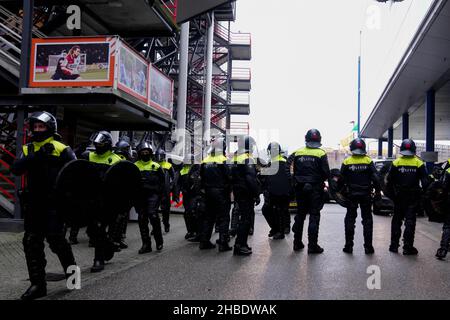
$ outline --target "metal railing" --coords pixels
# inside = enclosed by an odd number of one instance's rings
[[[179,0],[161,0],[162,5],[166,8],[169,13],[171,17],[173,22],[176,22],[177,15],[178,1]]]
[[[251,33],[241,33],[229,32],[228,28],[227,28],[219,23],[215,23],[215,34],[222,39],[233,45],[251,45]]]
[[[0,22],[6,27],[13,33],[20,38],[20,42],[21,42],[22,36],[21,37],[22,32],[22,28],[23,22],[22,18],[19,17],[13,13],[8,10],[4,7],[0,5]],[[32,32],[35,37],[41,38],[45,38],[47,36],[40,31],[36,28],[34,26]]]

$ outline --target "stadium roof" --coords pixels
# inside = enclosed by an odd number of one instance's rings
[[[404,112],[409,111],[414,116],[410,124],[410,136],[416,139],[425,139],[424,129],[425,124],[423,107],[427,91],[433,89],[437,92],[436,101],[436,140],[450,140],[450,132],[449,128],[450,121],[448,109],[450,104],[450,89],[446,84],[450,79],[450,2],[445,0],[435,0],[430,7],[424,19],[418,29],[412,41],[394,72],[363,128],[361,133],[363,137],[378,138],[383,136],[390,126],[398,122]]]

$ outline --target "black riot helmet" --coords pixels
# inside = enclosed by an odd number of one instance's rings
[[[360,138],[355,138],[357,139],[352,140],[350,144],[350,151],[351,151],[353,155],[365,155],[367,154],[366,149],[366,144],[364,140]]]
[[[322,139],[320,132],[316,129],[309,129],[305,136],[305,142],[307,147],[312,148],[319,148],[322,146],[321,141],[321,137]]]
[[[128,141],[122,139],[117,142],[115,146],[115,153],[123,156],[128,159],[131,158],[131,147]]]
[[[249,153],[254,153],[256,149],[256,142],[254,138],[250,136],[247,135],[240,138],[238,142],[238,148],[240,152]]]
[[[406,139],[402,141],[400,148],[400,154],[406,156],[414,156],[416,153],[416,147],[415,142],[411,139]]]
[[[275,142],[271,142],[268,146],[267,149],[267,153],[268,151],[269,156],[276,156],[281,154],[282,150],[282,149],[279,143]]]
[[[165,161],[166,157],[166,153],[165,150],[162,149],[158,149],[156,152],[156,161],[160,162]]]
[[[150,161],[153,155],[153,148],[150,142],[142,141],[136,148],[136,150],[138,154],[138,158],[143,161],[146,162]],[[143,154],[143,151],[148,151],[148,153]]]
[[[57,130],[57,121],[55,117],[51,114],[47,112],[43,111],[35,112],[27,119],[30,127],[31,135],[33,140],[38,142],[43,141],[47,139],[56,134]],[[46,125],[47,131],[34,131],[34,123],[40,122]]]
[[[103,154],[108,151],[112,150],[112,135],[107,131],[99,131],[92,137],[92,141],[95,147],[95,152],[100,155]]]
[[[226,150],[226,142],[224,138],[222,137],[216,137],[212,142],[210,148],[209,153],[212,154],[218,155],[221,154],[225,154]]]

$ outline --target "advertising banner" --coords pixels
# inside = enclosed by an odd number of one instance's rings
[[[150,65],[149,78],[150,85],[149,94],[149,104],[153,107],[162,112],[171,116],[173,111],[173,80],[164,74],[152,65]]]
[[[93,38],[58,38],[32,39],[31,63],[30,72],[30,87],[71,87],[94,86],[113,86],[116,37],[97,37]]]
[[[121,41],[120,43],[119,50],[118,64],[117,87],[140,100],[146,103],[148,102],[148,74],[149,64],[145,59],[131,49]]]

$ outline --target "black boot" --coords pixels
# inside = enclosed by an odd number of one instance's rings
[[[145,241],[142,246],[139,250],[138,252],[139,254],[143,254],[147,253],[152,252],[151,242],[149,241]]]
[[[343,249],[343,252],[350,254],[354,253],[353,252],[353,246],[348,244],[346,244]]]
[[[218,248],[219,252],[224,252],[232,250],[232,247],[229,246],[229,240],[230,240],[228,236],[226,235],[221,235],[218,242]]]
[[[403,255],[416,255],[418,254],[418,250],[415,247],[411,246],[404,246],[403,249]]]
[[[293,250],[295,251],[299,251],[303,249],[305,247],[302,241],[300,240],[294,240],[293,246]]]
[[[376,253],[375,252],[374,247],[371,245],[366,245],[364,246],[365,252],[365,254],[369,254],[368,255]]]
[[[317,244],[309,244],[308,247],[308,253],[311,254],[320,254],[324,252],[324,249],[322,248]]]
[[[394,253],[398,253],[398,249],[399,245],[395,244],[391,244],[389,247],[389,251]]]
[[[233,255],[247,256],[251,254],[252,254],[252,250],[247,246],[235,245],[234,248]]]
[[[448,252],[447,251],[445,248],[440,248],[437,250],[436,257],[440,260],[444,260]]]
[[[94,260],[94,263],[90,270],[92,274],[93,273],[99,272],[103,270],[104,270],[104,261],[96,260]]]
[[[41,284],[32,284],[21,297],[21,300],[32,300],[37,299],[43,297],[47,295],[47,288],[45,283]]]

